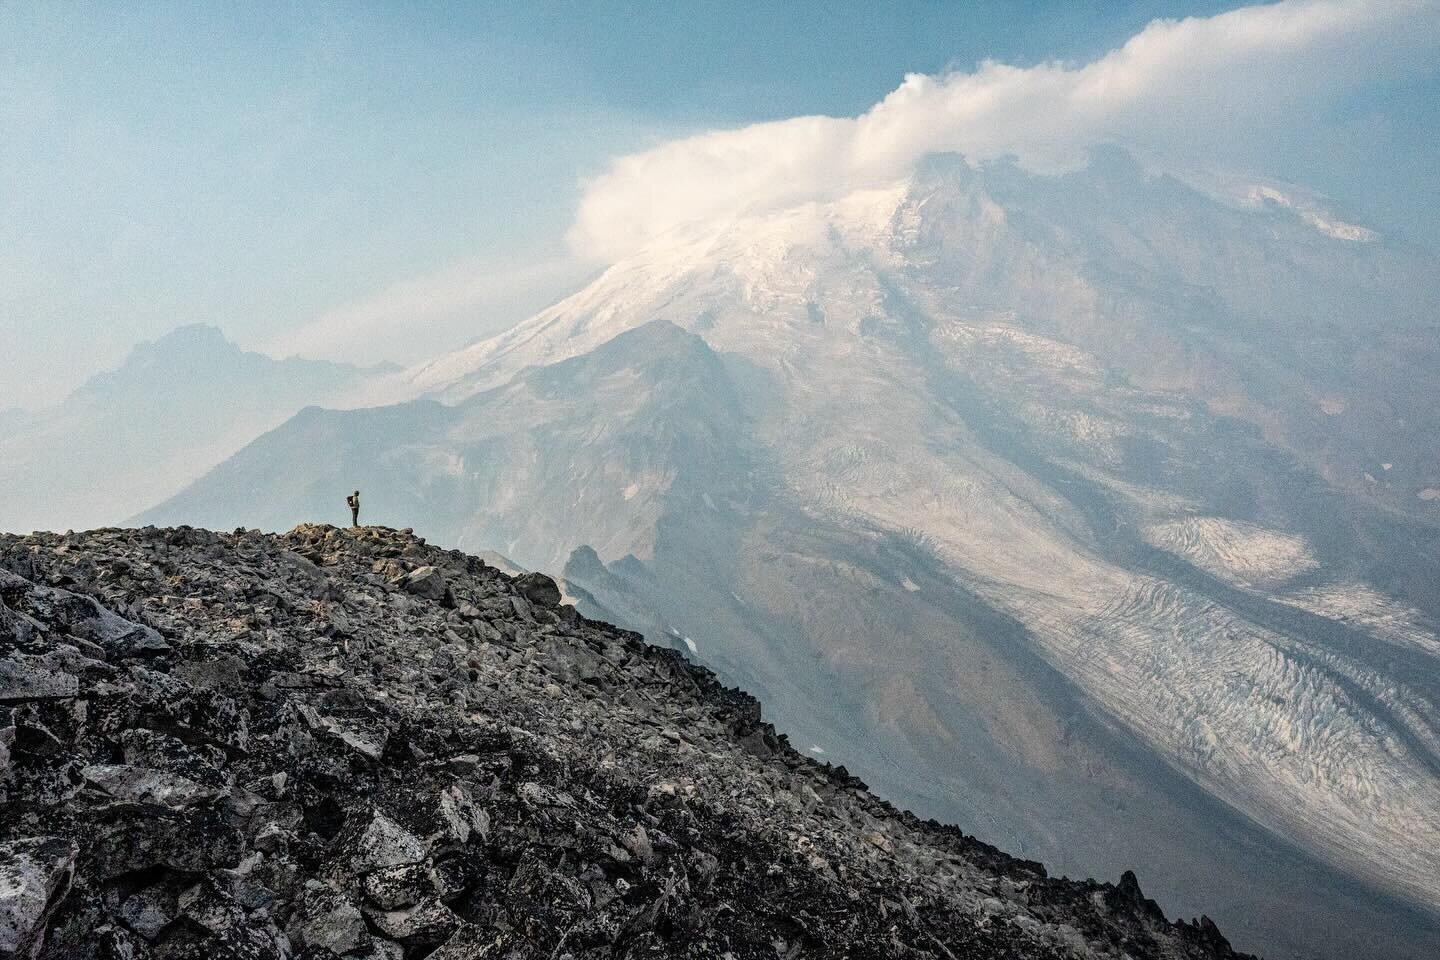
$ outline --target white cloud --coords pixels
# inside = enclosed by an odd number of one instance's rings
[[[1213,17],[1155,21],[1119,48],[1086,65],[1047,63],[1023,69],[987,61],[973,72],[936,76],[914,75],[859,118],[805,117],[692,136],[614,160],[609,171],[588,183],[568,241],[583,256],[612,261],[676,226],[894,181],[930,152],[961,152],[975,163],[1010,155],[1032,171],[1055,172],[1079,165],[1094,144],[1121,141],[1149,157],[1179,164],[1204,163],[1225,155],[1227,140],[1262,135],[1265,124],[1414,66],[1430,67],[1427,55],[1440,46],[1440,3],[1435,0],[1289,0],[1271,5],[1245,7]]]
[[[457,342],[497,332],[546,305],[581,281],[591,269],[567,256],[522,264],[464,263],[437,273],[395,282],[371,294],[330,309],[263,345],[266,352],[276,355],[295,355],[341,359],[363,363],[391,360],[410,361],[442,348],[451,349]]]

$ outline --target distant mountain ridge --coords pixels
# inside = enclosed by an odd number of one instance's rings
[[[361,396],[366,384],[397,369],[389,365],[367,368],[296,358],[278,360],[239,348],[214,327],[193,323],[135,347],[119,367],[91,377],[58,406],[43,410],[10,413],[11,423],[0,438],[0,483],[7,495],[0,503],[0,529],[79,528],[117,522],[169,495],[251,440],[311,403],[343,405]]]
[[[170,390],[195,391],[254,386],[259,383],[282,389],[287,395],[315,389],[336,389],[352,387],[357,377],[382,376],[399,371],[398,365],[386,363],[363,367],[331,361],[292,357],[278,359],[239,347],[218,328],[202,322],[180,326],[155,340],[142,342],[134,347],[119,367],[92,375],[73,392],[70,399],[92,398],[109,401],[131,397],[146,398],[156,395],[158,379]]]
[[[1054,179],[940,156],[909,181],[837,200],[677,230],[516,329],[398,376],[416,401],[376,410],[304,411],[141,520],[275,528],[334,514],[342,491],[361,486],[371,517],[462,547],[496,549],[528,568],[559,569],[593,602],[758,693],[799,746],[844,762],[892,800],[1078,874],[1137,867],[1160,903],[1216,916],[1237,944],[1273,955],[1428,957],[1440,949],[1440,837],[1428,812],[1440,804],[1440,510],[1423,492],[1440,484],[1439,280],[1433,256],[1318,223],[1296,204],[1229,205],[1105,151],[1086,170]]]

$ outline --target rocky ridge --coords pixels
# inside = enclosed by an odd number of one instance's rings
[[[470,555],[433,548],[407,531],[303,525],[284,535],[177,528],[0,537],[0,957],[364,957],[368,958],[797,957],[1236,957],[1210,921],[1170,923],[1128,872],[1118,885],[1060,879],[938,823],[895,810],[844,770],[800,755],[761,717],[759,703],[673,652],[645,644],[638,635],[579,616],[545,575],[508,576]]]

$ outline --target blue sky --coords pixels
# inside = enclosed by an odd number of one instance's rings
[[[984,58],[1025,66],[1052,60],[1084,65],[1124,43],[1157,17],[1212,16],[1235,3],[731,3],[330,4],[72,6],[7,3],[0,12],[0,406],[53,401],[90,372],[117,361],[131,344],[194,320],[216,323],[247,347],[363,359],[413,360],[503,326],[573,288],[604,262],[565,243],[590,181],[611,169],[611,161],[703,133],[812,114],[855,118],[897,89],[905,75],[973,71]],[[1422,45],[1374,72],[1340,61],[1328,94],[1313,104],[1303,99],[1226,143],[1226,162],[1313,187],[1335,198],[1349,216],[1426,243],[1439,223],[1440,74],[1430,45]]]

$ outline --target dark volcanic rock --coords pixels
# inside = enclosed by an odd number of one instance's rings
[[[34,956],[43,946],[46,924],[50,915],[62,901],[69,887],[77,855],[76,844],[54,836],[9,841],[0,845],[0,956]]]
[[[554,607],[560,604],[562,594],[553,579],[543,573],[531,572],[518,577],[514,582],[517,591],[530,602],[545,607]]]
[[[1234,957],[1212,922],[1170,924],[1128,873],[1119,886],[1059,879],[948,828],[890,808],[844,771],[800,756],[761,718],[758,703],[677,655],[561,606],[555,582],[540,574],[513,579],[479,561],[391,530],[303,526],[283,536],[153,528],[0,540],[0,957],[81,958],[527,958]]]
[[[432,600],[441,600],[446,596],[447,584],[443,575],[433,566],[426,565],[416,569],[407,574],[401,581],[406,590],[418,596]]]

